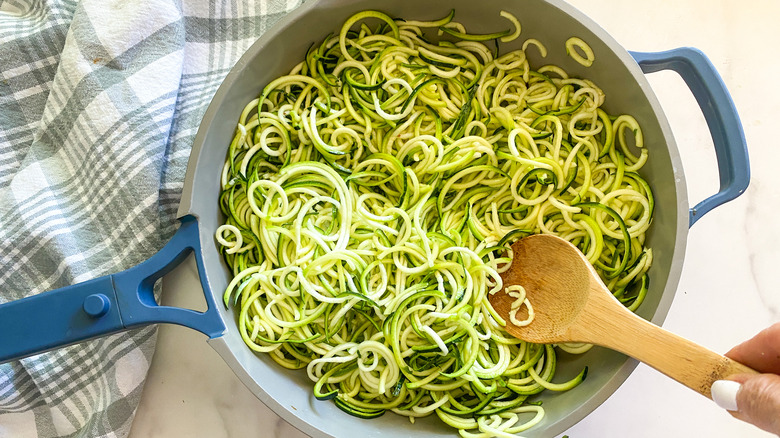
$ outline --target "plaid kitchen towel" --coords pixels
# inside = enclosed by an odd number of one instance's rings
[[[202,116],[214,92],[235,61],[268,26],[299,4],[300,0],[244,0],[214,3],[208,0],[0,0],[0,286],[0,303],[126,269],[149,257],[164,245],[175,229],[175,216],[191,145]],[[120,437],[128,434],[155,345],[155,330],[152,326],[0,365],[0,437]]]

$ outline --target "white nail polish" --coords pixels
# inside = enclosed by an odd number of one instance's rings
[[[714,382],[711,388],[712,399],[721,408],[731,411],[738,411],[737,402],[737,393],[742,385],[738,382],[725,380],[719,380]]]

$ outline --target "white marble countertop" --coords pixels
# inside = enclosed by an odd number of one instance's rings
[[[780,158],[775,122],[780,119],[780,91],[775,77],[780,70],[780,29],[775,22],[780,15],[780,2],[773,0],[665,0],[651,1],[569,0],[631,50],[658,51],[681,46],[695,46],[708,55],[729,88],[742,119],[750,152],[752,175],[751,186],[742,197],[709,213],[692,228],[679,289],[663,327],[721,353],[780,318],[780,286],[776,265],[780,260],[780,228],[775,226],[780,208],[780,174],[775,167]],[[130,438],[197,437],[287,438],[305,436],[268,409],[240,383],[199,333],[175,326],[161,326],[155,355]],[[572,437],[657,437],[661,436],[766,437],[771,436],[736,420],[704,398],[641,364],[609,400],[566,433]],[[718,181],[714,151],[703,117],[683,82],[671,72],[649,75],[672,126],[683,160],[692,204],[717,191]],[[194,274],[185,270],[172,273],[164,279],[163,300],[166,304],[191,305],[192,295],[185,286]]]

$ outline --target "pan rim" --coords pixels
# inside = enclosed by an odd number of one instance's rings
[[[586,15],[562,0],[539,0],[574,18],[596,35],[622,62],[645,95],[658,122],[669,152],[675,178],[675,191],[677,203],[676,233],[668,278],[659,302],[650,320],[660,326],[665,319],[671,306],[680,279],[687,242],[688,224],[688,201],[685,178],[679,153],[673,137],[671,128],[659,102],[644,74],[626,49],[594,21]],[[262,35],[241,57],[225,78],[215,94],[204,115],[194,140],[185,178],[178,216],[192,215],[199,218],[199,213],[195,197],[194,182],[198,177],[198,162],[205,146],[210,126],[218,116],[218,110],[225,100],[227,91],[246,71],[247,67],[268,45],[273,43],[275,35],[305,15],[314,13],[332,0],[309,1],[284,17]],[[299,412],[295,412],[266,392],[245,367],[224,336],[209,340],[210,344],[230,366],[240,379],[252,392],[275,412],[298,429],[312,436],[332,436],[303,419]],[[628,377],[638,365],[637,361],[627,358],[610,380],[589,398],[584,405],[570,412],[565,421],[559,422],[558,433],[563,432],[584,418],[611,395]],[[220,307],[220,313],[227,327],[226,333],[236,328],[226,321],[232,318],[231,310]],[[209,230],[201,227],[201,241],[204,248],[214,242]]]

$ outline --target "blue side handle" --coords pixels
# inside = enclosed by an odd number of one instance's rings
[[[197,220],[191,216],[180,219],[180,227],[167,245],[146,261],[128,270],[0,305],[0,363],[25,357],[86,340],[154,323],[174,323],[197,330],[212,338],[220,336],[225,328],[204,274]],[[204,312],[158,305],[154,297],[153,288],[156,281],[172,270],[190,255],[194,254],[208,309]]]
[[[689,227],[710,210],[734,199],[742,194],[747,189],[750,179],[750,171],[747,147],[742,126],[733,101],[720,76],[708,58],[699,50],[692,48],[680,48],[667,51],[654,53],[630,52],[645,74],[665,70],[673,70],[681,76],[698,102],[709,128],[713,141],[719,169],[720,183],[720,191],[704,200],[689,210]]]

